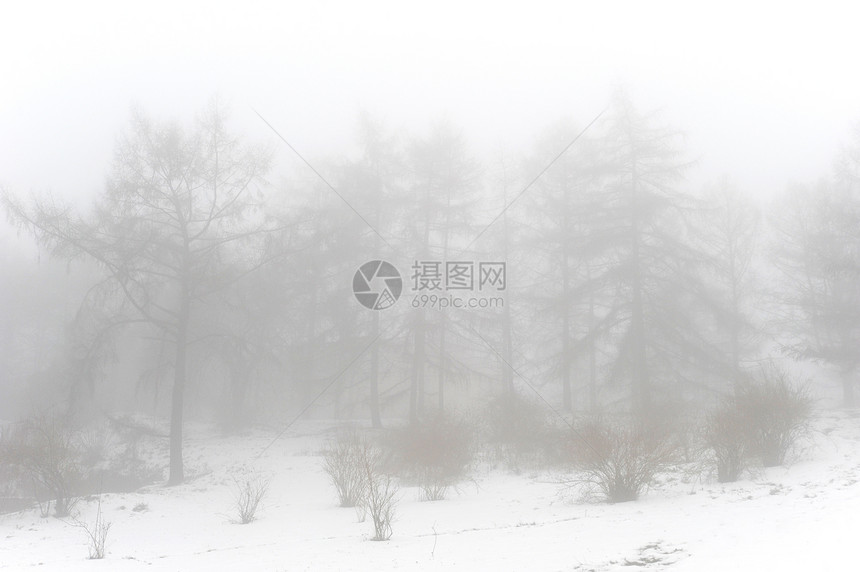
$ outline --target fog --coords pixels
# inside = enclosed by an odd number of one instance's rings
[[[7,538],[0,565],[78,568],[85,557],[122,559],[127,566],[184,569],[389,568],[550,569],[614,570],[629,565],[697,570],[845,568],[851,510],[857,507],[857,381],[860,362],[860,99],[855,22],[836,2],[807,7],[669,2],[483,4],[155,2],[133,6],[95,3],[9,6],[0,25],[0,265],[0,532]],[[813,513],[829,515],[833,535],[809,539],[804,524]],[[164,521],[188,531],[184,546],[163,534]],[[391,542],[391,551],[356,548],[355,538]],[[532,554],[507,550],[523,533],[536,548]],[[783,550],[784,540],[814,546],[807,551]],[[224,522],[257,527],[247,537]],[[653,512],[660,539],[639,508]],[[585,544],[553,548],[572,537]]]
[[[688,132],[692,154],[700,160],[701,181],[729,172],[746,192],[771,195],[790,181],[810,179],[825,169],[855,116],[859,82],[851,70],[856,45],[850,19],[835,17],[837,4],[824,3],[816,10],[737,3],[706,10],[680,2],[649,5],[609,2],[597,6],[537,4],[531,9],[441,3],[432,10],[419,10],[390,2],[361,6],[346,2],[292,3],[273,13],[266,4],[253,3],[204,9],[205,3],[155,4],[143,11],[95,4],[41,8],[19,5],[10,7],[2,33],[4,90],[0,98],[0,150],[4,158],[3,184],[73,194],[90,193],[101,184],[114,139],[133,102],[154,113],[185,117],[216,91],[230,98],[242,129],[265,136],[250,108],[266,114],[309,156],[322,156],[349,140],[356,112],[362,108],[381,115],[393,126],[419,127],[444,114],[453,118],[483,153],[500,146],[519,149],[553,120],[598,113],[615,87],[626,86],[644,109],[662,107],[678,127]]]

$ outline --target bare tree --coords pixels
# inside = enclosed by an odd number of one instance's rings
[[[464,138],[453,125],[440,121],[425,137],[413,139],[408,153],[409,185],[408,192],[412,194],[414,211],[406,214],[408,222],[406,229],[408,243],[419,258],[416,262],[441,262],[456,251],[457,240],[470,235],[471,227],[472,207],[480,173],[477,162],[471,157]],[[465,368],[453,356],[451,338],[460,333],[444,311],[433,315],[423,306],[415,311],[408,326],[413,348],[410,393],[410,419],[414,424],[424,411],[428,369],[434,365],[437,376],[437,395],[439,410],[444,410],[446,383]],[[423,270],[412,275],[419,282],[417,290],[429,294],[440,294],[443,288],[434,288],[439,282],[422,283]],[[441,263],[441,280],[445,280],[445,263]],[[454,338],[455,344],[461,340]]]
[[[534,288],[532,299],[541,321],[547,323],[543,329],[552,331],[539,336],[545,349],[538,351],[547,357],[552,369],[551,377],[561,382],[563,409],[571,412],[576,404],[576,388],[573,383],[577,373],[577,361],[584,358],[587,362],[591,407],[596,409],[596,381],[597,369],[595,341],[597,305],[602,290],[588,285],[596,262],[584,248],[597,230],[591,212],[602,199],[599,192],[605,179],[605,162],[600,155],[600,147],[593,138],[584,137],[549,169],[538,183],[533,196],[531,220],[534,229],[527,243],[531,252],[530,260],[540,265],[537,271],[540,288]],[[581,129],[560,123],[547,134],[539,144],[531,171],[537,171],[551,153],[562,147],[569,137]],[[548,338],[556,341],[548,343]]]
[[[681,156],[681,134],[661,125],[652,114],[640,113],[624,93],[619,93],[614,99],[601,130],[601,161],[604,165],[605,175],[590,207],[583,212],[589,221],[578,247],[582,261],[588,261],[575,286],[581,300],[594,296],[601,304],[596,313],[592,336],[597,334],[605,345],[609,380],[629,383],[632,409],[639,414],[650,413],[657,399],[679,400],[681,396],[680,388],[695,383],[698,376],[719,356],[701,325],[703,310],[713,304],[704,300],[708,291],[702,287],[701,270],[707,258],[696,245],[695,231],[688,215],[700,206],[681,186],[686,165]]]
[[[706,193],[706,208],[702,210],[703,222],[699,236],[703,238],[710,263],[706,272],[713,298],[721,302],[714,315],[718,316],[718,327],[725,342],[729,374],[732,386],[736,390],[744,377],[744,361],[755,347],[759,329],[754,321],[752,309],[758,293],[758,286],[753,268],[760,232],[760,212],[752,202],[733,187],[727,178],[723,178],[718,184]]]
[[[188,374],[189,346],[199,340],[196,325],[202,312],[198,304],[259,263],[248,243],[269,227],[258,209],[259,186],[270,165],[267,154],[247,148],[226,130],[224,113],[215,100],[190,131],[175,122],[155,122],[139,111],[133,112],[129,131],[119,140],[107,186],[90,213],[80,214],[70,206],[51,199],[35,199],[28,205],[6,195],[3,200],[15,220],[35,233],[37,239],[62,257],[86,256],[96,260],[111,278],[102,286],[125,302],[125,323],[147,323],[172,349],[173,378],[170,421],[170,485],[184,480],[182,449],[183,410]]]
[[[348,192],[351,200],[362,208],[366,221],[373,228],[368,228],[364,220],[356,221],[357,217],[350,216],[350,223],[363,225],[350,228],[352,242],[361,246],[368,259],[382,259],[389,255],[382,254],[390,249],[383,241],[385,236],[390,236],[398,212],[402,207],[403,196],[402,189],[403,159],[396,139],[378,119],[367,113],[362,113],[358,118],[357,141],[361,152],[355,160],[347,163],[342,170],[343,180],[341,187]],[[384,369],[380,364],[385,342],[381,337],[380,311],[373,311],[368,318],[370,325],[369,338],[379,340],[368,350],[369,364],[369,405],[371,421],[374,428],[382,427],[380,382],[384,375]]]
[[[816,185],[796,188],[782,197],[772,221],[776,232],[777,246],[774,251],[774,260],[781,275],[778,295],[780,308],[779,323],[789,334],[789,339],[783,340],[785,352],[795,358],[816,361],[836,368],[842,380],[843,399],[846,406],[854,406],[856,402],[855,390],[857,369],[860,364],[860,283],[860,246],[856,230],[860,224],[860,128],[857,128],[853,145],[843,149],[832,176],[821,180]]]
[[[634,409],[642,413],[650,408],[659,350],[657,328],[678,332],[673,324],[666,324],[663,319],[680,316],[675,309],[657,307],[664,301],[672,302],[673,296],[665,296],[672,287],[679,284],[674,265],[687,249],[682,241],[677,215],[682,196],[675,187],[682,177],[683,165],[677,160],[679,133],[655,125],[652,118],[639,112],[624,94],[617,94],[609,119],[605,143],[612,171],[607,187],[606,207],[597,215],[606,219],[601,231],[593,235],[592,243],[598,248],[602,269],[593,279],[610,285],[619,294],[613,311],[609,312],[607,326],[619,331],[615,372],[629,374]]]

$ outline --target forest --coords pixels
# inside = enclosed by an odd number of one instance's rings
[[[306,158],[260,113],[273,138],[263,144],[243,136],[231,123],[230,107],[214,96],[195,117],[161,118],[135,107],[117,139],[104,184],[90,204],[73,204],[48,193],[2,188],[4,212],[18,234],[1,242],[3,307],[0,376],[4,498],[34,498],[62,516],[73,514],[73,497],[99,492],[123,492],[156,483],[179,485],[200,476],[187,427],[213,427],[225,437],[265,431],[268,451],[289,430],[313,420],[341,428],[324,458],[343,505],[368,503],[381,541],[392,535],[385,511],[396,487],[380,471],[419,483],[427,500],[441,500],[483,454],[513,466],[576,467],[575,483],[593,485],[610,503],[634,500],[667,468],[702,458],[721,483],[736,481],[750,466],[782,466],[817,407],[855,407],[860,332],[860,129],[815,182],[800,181],[765,201],[734,184],[730,173],[695,189],[686,176],[697,164],[686,148],[684,132],[618,89],[597,116],[558,120],[521,153],[494,153],[472,147],[468,134],[447,119],[416,132],[397,131],[367,112],[357,116],[348,153]],[[134,461],[112,459],[105,432],[116,435]],[[259,502],[268,487],[254,477],[239,487]],[[137,456],[140,441],[165,454],[152,461]],[[299,159],[291,171],[275,170],[278,156]]]
[[[618,93],[593,124],[560,121],[535,142],[527,157],[500,156],[481,164],[462,131],[442,120],[420,134],[392,133],[368,115],[358,117],[353,155],[329,159],[288,180],[270,181],[271,156],[289,149],[255,146],[230,132],[226,111],[214,99],[194,121],[156,120],[137,109],[118,143],[105,187],[93,205],[77,206],[3,189],[8,219],[38,242],[39,264],[32,266],[33,253],[4,252],[4,289],[8,294],[2,346],[4,416],[12,420],[53,410],[70,420],[88,419],[97,411],[143,412],[172,418],[171,430],[181,432],[182,412],[235,430],[254,422],[277,426],[314,400],[310,416],[340,419],[368,418],[378,428],[386,416],[415,422],[427,414],[465,408],[512,391],[541,400],[561,414],[696,412],[715,403],[771,363],[803,383],[811,370],[816,388],[840,387],[843,404],[854,405],[860,262],[855,245],[860,187],[860,132],[816,183],[795,185],[764,206],[733,186],[728,175],[704,189],[688,189],[684,177],[692,163],[685,155],[682,134]],[[456,261],[505,261],[508,285],[498,309],[419,308],[414,275],[418,261]],[[353,299],[352,275],[363,262],[389,259],[404,275],[404,301],[390,309],[369,311]]]

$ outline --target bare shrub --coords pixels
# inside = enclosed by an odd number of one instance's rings
[[[95,423],[79,428],[72,428],[60,418],[49,414],[36,415],[17,425],[15,432],[8,432],[0,449],[0,487],[17,502],[33,497],[39,504],[43,515],[48,516],[52,513],[61,519],[70,516],[78,497],[107,491],[118,492],[132,491],[161,478],[161,468],[139,459],[130,459],[114,441],[115,433],[107,425]]]
[[[366,483],[362,504],[367,507],[367,511],[370,515],[374,526],[374,541],[384,541],[390,539],[392,532],[392,524],[394,520],[399,486],[394,478],[384,471],[384,453],[380,448],[364,440],[362,445],[361,464]]]
[[[256,519],[256,514],[261,502],[267,493],[269,486],[269,480],[255,471],[246,470],[240,475],[233,476],[234,490],[234,507],[240,524],[248,524]]]
[[[705,442],[707,446],[713,453],[717,468],[717,477],[719,482],[724,483],[737,481],[745,469],[749,438],[749,428],[734,400],[730,400],[725,402],[708,417],[705,428]]]
[[[0,514],[8,511],[20,509],[29,506],[32,486],[26,464],[29,453],[24,432],[20,424],[3,426],[0,441]]]
[[[808,433],[813,401],[806,387],[793,380],[789,374],[777,366],[770,365],[763,368],[751,382],[739,386],[734,401],[743,424],[746,428],[749,446],[752,453],[760,456],[763,466],[768,467],[783,465],[786,456],[801,437]]]
[[[110,528],[112,523],[104,520],[102,509],[101,497],[99,497],[95,519],[91,524],[77,519],[73,519],[73,525],[82,529],[86,534],[88,542],[89,559],[103,559],[106,554],[106,542]]]
[[[577,464],[580,474],[573,482],[596,487],[607,502],[616,503],[636,500],[644,489],[652,482],[655,475],[675,462],[677,446],[666,434],[643,423],[613,423],[589,422],[575,436],[578,446]]]
[[[363,471],[362,460],[364,442],[359,432],[353,428],[341,430],[326,450],[324,454],[324,468],[336,489],[341,507],[354,507],[359,505],[364,495],[366,484],[366,476]]]
[[[366,521],[367,513],[367,507],[365,503],[363,498],[358,501],[359,502],[355,505],[355,509],[357,522],[362,523]]]
[[[52,508],[51,500],[47,500],[43,505],[43,502],[37,498],[37,502],[39,507],[39,511],[40,517],[44,519],[49,517],[51,514],[51,506]]]
[[[43,499],[52,499],[54,503],[54,515],[59,518],[68,517],[76,501],[76,489],[82,478],[82,473],[78,451],[73,433],[56,418],[48,416],[35,417],[26,423],[25,440],[22,460],[35,486],[37,499],[41,503]]]
[[[448,491],[451,485],[450,480],[438,468],[425,468],[419,478],[419,486],[421,490],[421,500],[428,501],[435,501],[444,500],[447,496]]]
[[[389,430],[385,442],[391,451],[394,468],[399,474],[420,484],[422,480],[431,478],[436,484],[450,486],[466,474],[474,458],[473,435],[471,428],[463,421],[449,416],[435,415],[415,424]]]
[[[353,428],[341,431],[325,453],[324,467],[336,488],[342,507],[355,506],[358,521],[363,523],[369,513],[374,526],[373,540],[382,541],[387,540],[391,537],[399,487],[398,483],[385,468],[390,464],[389,455],[357,430]]]
[[[125,448],[122,456],[135,462],[140,461],[141,445],[148,439],[155,439],[160,440],[167,439],[169,436],[166,430],[145,417],[130,415],[113,416],[107,415],[109,425],[118,442]]]
[[[108,426],[104,424],[94,424],[84,428],[76,433],[76,443],[81,455],[82,463],[88,466],[93,466],[109,458],[114,442],[114,435]]]

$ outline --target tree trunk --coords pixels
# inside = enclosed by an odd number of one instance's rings
[[[176,345],[176,350],[174,370],[174,382],[172,394],[170,430],[170,467],[168,485],[176,485],[182,483],[184,479],[184,470],[182,449],[183,437],[183,420],[184,400],[187,372],[187,334],[189,319],[189,299],[187,286],[183,285],[180,303],[179,318],[177,322]]]
[[[562,373],[563,407],[565,411],[571,412],[573,408],[570,374],[571,366],[571,355],[570,341],[571,337],[570,316],[570,310],[568,306],[569,294],[569,276],[567,244],[563,238],[562,251],[562,297],[561,306],[562,318],[562,348],[561,363]]]
[[[642,282],[641,268],[642,264],[640,246],[641,234],[639,214],[637,159],[634,155],[631,159],[632,176],[631,181],[631,257],[632,275],[631,280],[632,296],[630,338],[632,357],[632,381],[633,409],[639,414],[644,414],[648,411],[650,404],[650,394],[647,355],[647,346],[643,292],[644,286]]]
[[[587,332],[588,338],[589,378],[589,409],[592,415],[596,414],[598,409],[597,396],[597,368],[595,320],[595,314],[596,308],[594,291],[589,291],[589,304],[588,327]],[[592,276],[590,264],[586,264],[587,279],[590,284]]]
[[[370,392],[370,408],[372,427],[376,429],[383,427],[382,426],[379,397],[379,343],[374,343],[371,353]],[[373,338],[378,340],[379,332],[379,310],[373,313]]]
[[[506,299],[503,312],[503,346],[504,356],[507,363],[502,364],[503,383],[507,392],[514,392],[513,365],[512,330],[512,316],[511,318],[509,299]]]
[[[417,310],[414,343],[412,382],[410,389],[410,423],[416,424],[423,406],[424,376],[425,364],[425,331],[424,308]]]
[[[512,334],[512,317],[510,309],[510,298],[508,295],[504,301],[502,330],[503,336],[503,345],[504,357],[507,363],[502,364],[503,372],[502,378],[506,391],[512,393],[514,390],[514,382]],[[510,229],[507,212],[505,209],[503,219],[503,260],[507,263],[510,252]],[[507,184],[505,186],[504,201],[508,206]]]
[[[732,244],[730,240],[729,257],[729,274],[731,282],[731,300],[732,310],[730,331],[731,341],[731,359],[733,392],[737,396],[740,390],[741,378],[741,324],[740,319],[741,311],[741,307],[739,285],[740,277],[737,270],[735,249],[731,247]]]
[[[444,313],[441,317],[440,330],[439,364],[438,377],[438,408],[441,415],[444,411],[444,396],[445,374],[445,369],[446,365],[445,360],[445,320]]]
[[[637,288],[634,292],[634,299],[632,311],[630,341],[632,345],[633,395],[633,405],[636,412],[642,414],[646,412],[650,403],[650,396],[647,366],[647,355],[644,320],[641,292]]]

